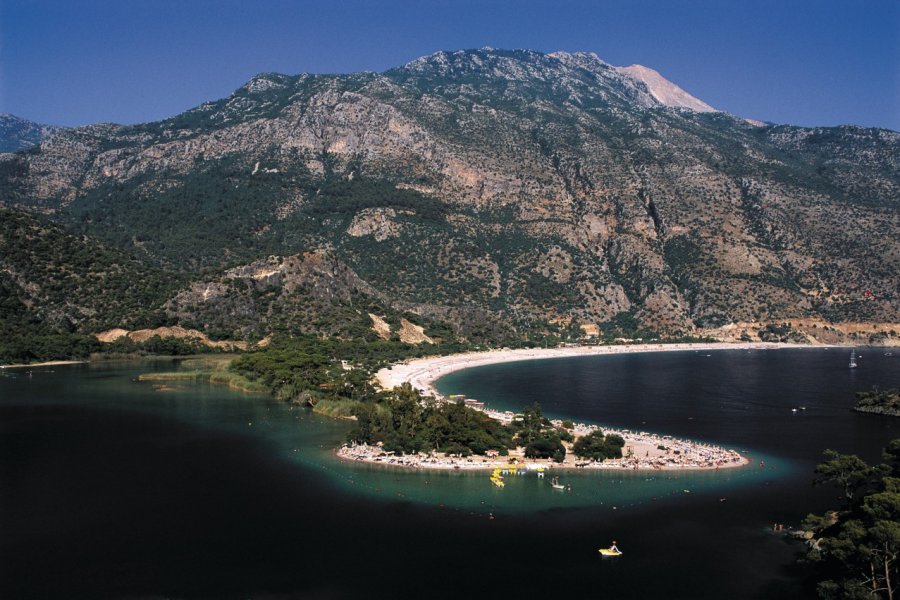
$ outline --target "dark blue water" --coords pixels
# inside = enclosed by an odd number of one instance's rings
[[[181,598],[534,597],[545,594],[607,595],[622,598],[794,598],[809,591],[793,563],[797,548],[766,531],[774,521],[794,523],[805,514],[834,506],[836,491],[811,487],[809,473],[825,446],[874,458],[887,440],[900,435],[897,420],[850,413],[854,390],[900,385],[900,361],[866,349],[856,372],[847,370],[845,351],[781,351],[777,352],[639,355],[498,365],[457,373],[440,384],[510,408],[538,399],[551,414],[726,443],[768,457],[781,466],[734,481],[708,481],[691,492],[648,498],[640,492],[657,482],[607,481],[634,490],[634,503],[551,508],[522,488],[518,507],[515,495],[503,497],[493,520],[488,517],[492,488],[472,476],[410,474],[339,464],[327,451],[343,437],[347,425],[320,419],[262,396],[243,395],[203,385],[185,385],[167,393],[133,381],[136,373],[171,364],[56,368],[3,374],[0,378],[0,598],[47,598],[175,597]],[[595,549],[615,538],[626,555],[613,561],[600,559]],[[691,477],[664,485],[679,490]],[[807,410],[795,415],[789,408],[803,405]]]
[[[900,356],[886,356],[884,350],[861,349],[860,368],[847,369],[849,351],[833,349],[784,349],[780,350],[745,350],[670,352],[570,358],[500,364],[453,373],[440,380],[439,389],[446,394],[465,393],[471,397],[487,399],[492,406],[503,409],[519,407],[537,400],[549,416],[573,418],[612,426],[665,433],[788,458],[806,468],[820,458],[823,445],[842,452],[854,452],[873,460],[880,456],[881,442],[898,433],[896,421],[851,413],[855,391],[900,386]]]

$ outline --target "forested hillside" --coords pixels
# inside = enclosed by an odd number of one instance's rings
[[[900,133],[852,127],[816,128],[756,124],[715,110],[683,93],[678,107],[662,103],[637,70],[612,67],[592,54],[487,50],[440,52],[385,72],[344,75],[259,75],[229,96],[164,121],[133,126],[97,125],[58,132],[34,148],[0,156],[0,204],[21,213],[39,213],[59,225],[54,231],[102,250],[97,268],[73,255],[72,269],[17,258],[7,278],[8,298],[32,297],[26,282],[37,283],[58,268],[66,273],[58,287],[89,290],[64,303],[42,282],[41,321],[70,323],[76,331],[155,320],[199,328],[217,337],[255,339],[279,330],[354,336],[372,327],[369,311],[398,321],[403,314],[460,339],[497,342],[547,335],[674,336],[724,331],[757,338],[768,326],[805,323],[800,339],[819,339],[811,324],[889,341],[900,331],[900,242]],[[98,279],[113,250],[132,261]],[[125,285],[139,263],[141,283]]]

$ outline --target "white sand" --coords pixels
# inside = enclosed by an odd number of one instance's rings
[[[467,368],[499,363],[580,356],[608,355],[644,352],[733,350],[741,351],[792,348],[809,348],[808,344],[758,343],[714,343],[646,344],[603,346],[587,346],[545,349],[498,350],[483,352],[474,352],[414,360],[382,369],[376,375],[377,382],[386,390],[407,382],[424,394],[442,398],[433,385],[437,379],[452,372]],[[722,447],[647,433],[604,428],[604,433],[621,435],[625,440],[630,456],[601,462],[581,461],[568,453],[564,463],[558,466],[547,460],[528,461],[546,467],[651,470],[683,470],[732,468],[747,465],[750,461],[735,451]],[[502,467],[510,458],[450,457],[439,454],[396,457],[383,453],[379,447],[357,446],[344,446],[337,454],[344,459],[406,467],[441,469],[484,469]],[[597,427],[592,425],[577,424],[572,432],[577,437],[585,435]],[[501,421],[509,421],[513,415],[488,409],[486,414]],[[510,452],[522,464],[525,459],[516,452]]]
[[[545,349],[494,350],[483,352],[471,352],[438,357],[419,359],[397,364],[380,370],[376,373],[377,382],[386,390],[407,382],[424,394],[441,397],[432,384],[439,378],[452,372],[467,368],[492,364],[518,361],[582,356],[607,355],[646,352],[680,351],[691,350],[701,351],[720,350],[760,350],[790,348],[809,348],[806,344],[758,343],[695,343],[673,344],[644,344],[601,346],[585,346]]]

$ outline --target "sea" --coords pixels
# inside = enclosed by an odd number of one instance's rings
[[[483,400],[492,408],[514,411],[538,401],[550,417],[692,439],[735,448],[751,458],[749,467],[701,472],[558,472],[571,491],[559,492],[534,474],[509,477],[503,490],[491,485],[486,472],[415,471],[340,461],[334,454],[352,425],[318,416],[263,394],[245,394],[206,384],[137,382],[139,373],[180,369],[178,362],[155,360],[0,370],[0,598],[535,598],[553,595],[614,598],[814,598],[813,583],[798,560],[805,547],[785,535],[810,512],[821,513],[840,505],[839,489],[813,485],[813,471],[826,447],[877,462],[882,448],[900,433],[900,419],[852,412],[855,391],[900,386],[900,356],[879,348],[857,348],[859,368],[848,369],[849,349],[802,349],[689,351],[574,357],[499,364],[453,372],[437,382],[439,391]],[[596,551],[615,540],[623,555],[606,559]]]

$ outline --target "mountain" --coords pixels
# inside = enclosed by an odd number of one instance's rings
[[[708,106],[646,67],[612,67],[593,54],[482,49],[432,54],[386,72],[342,75],[258,75],[232,94],[161,122],[130,126],[103,124],[61,131],[30,150],[0,157],[0,204],[17,211],[44,213],[70,232],[94,240],[189,281],[157,306],[170,322],[234,337],[256,336],[286,328],[338,333],[373,325],[368,313],[419,318],[428,327],[473,340],[495,340],[541,332],[615,331],[690,334],[720,328],[755,331],[780,322],[890,324],[900,322],[898,207],[900,196],[900,133],[855,127],[815,128],[753,124]]]
[[[0,153],[16,152],[38,144],[46,138],[60,130],[60,128],[55,126],[43,125],[5,113],[0,113]]]
[[[144,326],[164,318],[164,314],[148,312],[147,307],[158,306],[180,288],[180,282],[171,275],[149,266],[140,260],[121,251],[107,247],[93,239],[69,233],[57,225],[31,215],[0,209],[0,286],[11,291],[4,299],[22,305],[36,321],[65,330],[110,328],[117,325]]]
[[[163,302],[181,288],[183,278],[162,272],[119,250],[108,248],[95,240],[72,234],[43,218],[15,211],[0,209],[0,362],[20,362],[32,359],[58,359],[85,356],[96,349],[97,341],[78,333],[94,332],[121,325],[137,328],[165,322],[166,316],[160,308]]]
[[[701,100],[689,94],[675,84],[661,76],[657,71],[644,66],[635,64],[627,67],[616,67],[618,71],[642,82],[658,102],[665,106],[675,108],[684,108],[700,112],[715,112],[715,109]]]

